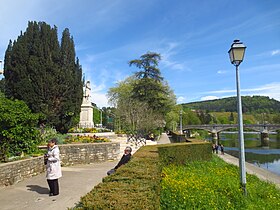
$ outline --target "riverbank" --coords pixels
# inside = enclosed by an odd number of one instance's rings
[[[264,169],[256,166],[250,163],[247,163],[246,161],[246,172],[250,174],[252,174],[258,177],[259,179],[270,182],[274,184],[280,189],[280,176]],[[239,159],[230,155],[225,153],[224,155],[218,154],[218,156],[224,160],[226,162],[234,165],[239,166]]]

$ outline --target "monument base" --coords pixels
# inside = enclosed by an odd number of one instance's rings
[[[94,127],[93,116],[93,106],[90,104],[83,104],[81,105],[81,109],[80,118],[79,127],[84,128],[92,128]]]

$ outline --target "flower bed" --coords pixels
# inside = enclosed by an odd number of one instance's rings
[[[68,133],[98,133],[107,132],[111,132],[111,130],[104,128],[75,128],[77,127],[69,129]]]
[[[65,144],[78,143],[97,143],[106,142],[110,142],[110,140],[104,137],[99,137],[95,135],[91,136],[72,135],[70,136],[68,136],[65,138],[63,143]]]

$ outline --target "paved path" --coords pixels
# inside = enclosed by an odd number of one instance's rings
[[[0,210],[19,210],[23,209],[28,210],[46,210],[52,209],[54,210],[67,209],[67,207],[73,207],[79,201],[81,196],[85,195],[87,193],[96,185],[102,181],[102,178],[106,176],[106,171],[107,171],[116,165],[117,161],[112,162],[108,162],[68,167],[62,167],[63,178],[59,179],[60,191],[60,195],[52,197],[48,195],[49,191],[47,183],[45,178],[45,174],[41,174],[25,180],[14,185],[0,189]]]
[[[169,138],[167,134],[166,133],[162,133],[158,142],[156,143],[161,144],[166,144],[171,143]]]
[[[247,162],[245,163],[246,167],[246,172],[250,174],[256,175],[259,178],[266,181],[274,183],[279,189],[280,187],[280,176],[276,174],[264,169],[254,165],[255,164],[247,163]],[[239,159],[225,153],[224,155],[218,154],[218,156],[227,162],[234,165],[239,166]]]

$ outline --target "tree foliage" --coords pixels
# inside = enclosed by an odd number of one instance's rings
[[[108,93],[110,103],[116,108],[115,113],[118,122],[122,121],[121,129],[128,130],[134,132],[142,132],[146,134],[157,130],[164,127],[167,121],[172,121],[172,118],[177,116],[171,114],[167,115],[172,110],[176,103],[176,98],[173,92],[169,87],[166,81],[165,82],[158,67],[158,63],[161,57],[160,54],[149,52],[140,57],[140,59],[131,60],[129,63],[130,66],[135,65],[139,70],[125,80],[118,83],[116,87],[111,88]]]
[[[61,132],[66,132],[69,127],[77,123],[80,111],[80,107],[82,100],[82,70],[78,59],[76,59],[73,37],[71,37],[68,29],[63,30],[61,45],[58,40],[56,27],[52,27],[43,22],[29,22],[26,32],[20,34],[15,42],[10,41],[5,54],[4,77],[5,75],[5,94],[7,97],[22,100],[28,105],[33,112],[43,114],[48,125],[53,126]]]
[[[0,113],[1,111],[0,120],[0,161],[5,161],[7,157],[19,155],[23,152],[26,153],[31,153],[37,149],[37,146],[40,140],[39,135],[39,130],[35,128],[38,124],[38,120],[39,116],[37,114],[33,114],[26,104],[22,101],[18,100],[13,101],[4,97],[4,96],[0,91]]]
[[[274,99],[270,99],[269,97],[263,96],[242,96],[242,105],[243,113],[280,113],[280,102]],[[194,102],[185,104],[182,106],[187,107],[191,109],[200,110],[208,110],[212,112],[236,112],[237,108],[235,107],[237,106],[236,97],[231,97],[227,98],[219,99],[214,100],[198,102]]]
[[[171,107],[175,105],[176,98],[173,92],[169,87],[166,81],[164,81],[160,71],[158,67],[158,64],[161,58],[160,54],[152,52],[148,52],[139,58],[141,59],[132,60],[128,63],[131,65],[135,65],[140,70],[134,74],[136,78],[135,82],[132,87],[132,98],[141,102],[145,102],[153,111],[163,115],[170,111]]]

